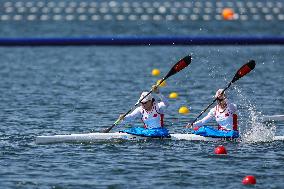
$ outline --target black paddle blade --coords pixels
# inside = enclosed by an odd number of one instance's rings
[[[186,67],[191,63],[191,56],[189,55],[185,57],[177,62],[168,73],[164,79],[164,80],[180,71]]]
[[[250,71],[254,69],[256,64],[254,60],[250,60],[249,62],[244,65],[238,70],[233,79],[231,83],[233,83],[250,72]]]

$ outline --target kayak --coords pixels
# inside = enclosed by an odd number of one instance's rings
[[[229,138],[222,138],[206,137],[194,134],[170,134],[170,137],[162,138],[152,138],[139,136],[125,133],[116,132],[114,133],[97,133],[75,134],[63,135],[41,136],[37,136],[35,142],[37,144],[46,144],[57,143],[74,142],[78,143],[85,142],[108,141],[109,140],[146,140],[150,139],[169,140],[178,141],[176,140],[197,141],[233,141],[237,142],[240,141],[240,138],[231,139]],[[284,141],[284,136],[276,136],[271,139],[271,141]]]
[[[116,132],[114,133],[97,133],[77,134],[63,135],[43,136],[37,136],[36,139],[36,144],[58,143],[65,142],[92,142],[102,140],[111,140],[115,139],[130,140],[139,140],[152,139],[156,139],[152,138],[135,135],[124,133]],[[162,138],[156,138],[157,139],[161,139],[166,140],[170,139],[171,140],[180,140],[201,141],[217,141],[221,139],[219,138],[203,137],[203,136],[192,134],[171,134],[170,137]]]
[[[264,121],[284,121],[284,115],[271,115],[269,116],[264,116]]]

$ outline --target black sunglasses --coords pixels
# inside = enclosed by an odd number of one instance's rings
[[[225,98],[221,99],[217,98],[217,102],[218,100],[220,102],[225,100]]]
[[[140,103],[144,105],[149,102],[151,100],[149,100],[145,102],[142,102]]]

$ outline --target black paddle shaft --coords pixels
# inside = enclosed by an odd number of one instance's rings
[[[160,82],[156,85],[158,86],[164,81],[168,78],[177,73],[186,67],[191,63],[191,57],[192,56],[188,55],[177,62],[171,69],[164,78],[160,80]],[[124,114],[123,113],[123,118],[124,117],[128,114],[145,98],[150,94],[153,92],[152,88],[143,98],[138,101],[129,111]],[[107,133],[116,125],[117,125],[120,120],[118,119],[112,126],[102,131],[102,132]]]
[[[232,83],[236,82],[238,80],[242,77],[249,73],[250,71],[254,69],[256,64],[254,60],[249,60],[248,63],[244,64],[236,73],[233,79],[232,80],[227,86],[221,93],[222,94],[230,87]],[[216,98],[202,111],[201,112],[194,120],[195,121],[192,121],[191,125],[193,125],[193,123],[197,121],[197,120],[202,114],[208,110],[208,108],[216,102],[217,98]]]

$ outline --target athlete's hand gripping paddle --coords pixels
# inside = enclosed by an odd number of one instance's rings
[[[254,60],[249,60],[248,63],[244,64],[237,72],[232,80],[227,86],[221,93],[220,95],[222,95],[231,85],[231,84],[235,82],[241,78],[246,75],[252,70],[254,69],[256,64]],[[212,102],[212,103],[207,106],[194,120],[193,122],[192,120],[192,123],[188,123],[186,127],[188,128],[193,126],[193,123],[196,122],[199,117],[205,112],[206,112],[209,107],[213,104],[215,103],[215,101],[219,98],[215,98]]]
[[[171,76],[177,73],[186,67],[191,63],[191,56],[189,55],[185,57],[177,62],[171,69],[164,78],[160,80],[160,82],[156,85],[158,86],[164,81]],[[153,92],[153,88],[141,99],[127,112],[121,116],[114,122],[112,126],[102,131],[102,132],[107,133],[115,126],[128,114],[145,98],[150,94]]]

